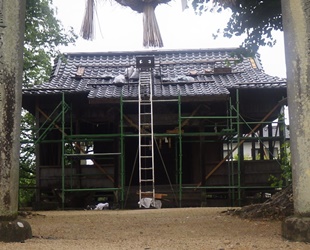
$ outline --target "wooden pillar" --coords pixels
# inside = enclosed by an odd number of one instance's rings
[[[260,126],[259,131],[259,138],[260,136],[259,143],[259,154],[260,160],[264,160],[265,153],[264,149],[263,136],[263,128],[264,127]]]
[[[270,139],[268,141],[269,157],[269,159],[272,160],[274,159],[274,141]],[[268,136],[269,138],[273,137],[273,126],[271,122],[269,125],[268,123]]]
[[[36,197],[35,195],[36,207],[41,201],[41,171],[40,148],[40,144],[36,144],[35,146],[35,150],[36,160],[35,159],[36,165]],[[40,123],[40,116],[38,111],[39,103],[38,99],[37,98],[35,105],[35,125],[36,133],[36,137],[37,139],[40,135],[39,133]]]
[[[255,133],[252,133],[251,135],[252,139],[251,146],[251,156],[252,160],[256,160],[256,140],[254,140],[255,136]]]

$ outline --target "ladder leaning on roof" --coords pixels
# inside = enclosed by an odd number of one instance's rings
[[[149,70],[140,72],[138,89],[139,95],[139,205],[141,209],[142,198],[152,198],[151,206],[155,206],[155,188],[154,165],[154,145],[153,122],[153,103],[152,72],[149,68]]]

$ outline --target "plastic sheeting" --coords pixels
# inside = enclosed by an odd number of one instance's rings
[[[140,205],[145,208],[150,208],[151,206],[156,208],[159,209],[162,207],[162,202],[159,200],[155,200],[154,203],[152,198],[141,198],[141,200],[137,203]]]

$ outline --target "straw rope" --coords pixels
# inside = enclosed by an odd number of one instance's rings
[[[84,39],[89,40],[93,40],[95,36],[94,19],[94,12],[96,7],[95,0],[86,0],[85,12],[81,29],[80,34]]]
[[[160,31],[155,14],[155,9],[158,4],[162,4],[167,3],[172,0],[114,0],[124,6],[129,7],[135,11],[142,13],[143,11],[143,47],[163,47],[163,42]],[[89,40],[93,40],[95,36],[94,20],[94,16],[96,9],[96,0],[86,0],[85,12],[80,34],[84,39]],[[214,3],[221,5],[225,7],[232,7],[236,4],[236,0],[213,0]]]
[[[148,48],[149,47],[163,47],[163,43],[160,31],[155,14],[155,8],[154,6],[150,4],[146,4],[144,8],[143,15],[143,46]]]

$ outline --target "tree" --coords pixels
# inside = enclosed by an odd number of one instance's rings
[[[52,6],[53,0],[27,0],[26,3],[25,36],[24,49],[24,77],[23,82],[24,86],[30,86],[41,83],[49,78],[52,67],[52,59],[56,57],[60,53],[57,47],[61,45],[67,45],[71,43],[74,43],[77,37],[72,28],[65,30],[60,21],[55,16],[55,10]]]
[[[20,206],[28,206],[35,194],[35,189],[31,188],[35,186],[35,146],[33,142],[35,139],[34,118],[29,112],[23,111],[21,119],[21,133],[20,137],[21,143],[20,156],[19,167],[20,171],[19,182],[20,187],[19,194],[19,200]]]
[[[57,47],[60,45],[67,45],[75,42],[77,35],[74,33],[72,28],[65,30],[61,23],[55,16],[55,10],[52,6],[52,0],[26,0],[26,7],[25,30],[24,53],[23,84],[26,87],[30,87],[41,83],[47,80],[50,76],[52,68],[52,60],[57,57],[60,53]],[[20,156],[20,187],[31,186],[35,185],[35,163],[34,146],[33,142],[35,139],[34,124],[34,120],[31,114],[24,111],[22,112],[21,127],[22,127],[21,138],[22,142]],[[34,193],[34,189],[20,189],[20,201],[23,205],[29,203]]]
[[[226,27],[223,31],[223,36],[226,37],[240,36],[245,34],[246,38],[240,47],[251,54],[256,53],[260,46],[273,46],[276,42],[272,35],[272,30],[283,30],[282,21],[281,0],[204,0],[193,0],[192,4],[197,13],[201,14],[207,11],[215,11],[220,12],[225,9],[230,9],[232,13]]]

